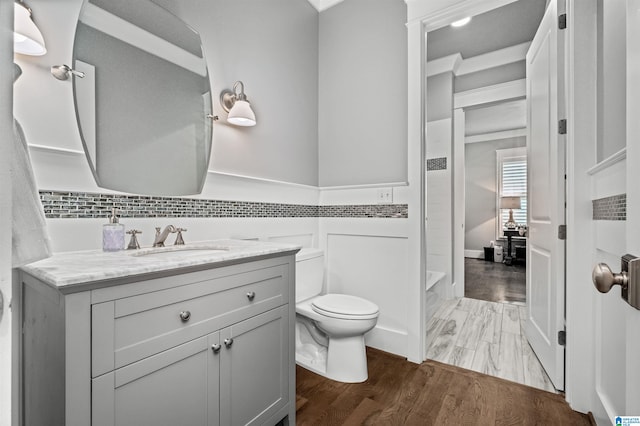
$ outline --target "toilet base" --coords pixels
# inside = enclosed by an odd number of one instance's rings
[[[330,338],[328,348],[320,344],[313,339],[308,330],[302,322],[298,321],[296,325],[296,351],[295,358],[297,364],[304,368],[320,375],[336,381],[348,383],[359,383],[367,380],[368,376],[364,336],[356,336],[344,338]]]
[[[348,383],[358,383],[366,381],[368,377],[367,363],[364,339],[363,335],[343,338],[330,338],[327,359],[327,370],[326,377],[338,381]]]

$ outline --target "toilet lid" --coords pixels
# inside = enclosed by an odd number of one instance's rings
[[[317,312],[329,316],[333,316],[342,318],[347,317],[355,319],[360,319],[369,318],[377,316],[379,309],[377,305],[365,299],[355,296],[340,294],[327,294],[312,301],[312,309]]]

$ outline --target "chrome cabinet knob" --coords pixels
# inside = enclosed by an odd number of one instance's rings
[[[221,345],[219,344],[213,344],[211,347],[212,350],[214,354],[220,353],[219,352],[221,348]]]
[[[191,316],[191,315],[190,311],[181,311],[179,315],[181,320],[184,322],[188,322]]]
[[[233,343],[233,339],[232,338],[228,338],[224,340],[224,345],[225,343],[226,348],[230,348],[231,347]]]
[[[251,291],[252,292],[248,292],[246,295],[249,301],[253,301],[255,297],[255,292]]]
[[[594,268],[592,274],[592,280],[597,290],[602,293],[608,293],[614,285],[619,285],[624,288],[628,285],[628,277],[626,272],[617,273],[613,273],[609,266],[604,263],[598,263]]]

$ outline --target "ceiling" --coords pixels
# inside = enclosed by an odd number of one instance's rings
[[[308,0],[310,4],[318,10],[318,12],[321,12],[343,1],[344,0]]]
[[[547,0],[519,0],[507,5],[473,17],[470,23],[462,27],[456,28],[447,26],[428,33],[427,42],[428,61],[457,53],[461,54],[464,59],[532,40],[538,27],[545,10]]]

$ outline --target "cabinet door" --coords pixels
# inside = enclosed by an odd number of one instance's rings
[[[219,352],[212,351],[212,345],[219,345],[219,331],[210,335],[189,342],[96,378],[92,380],[92,426],[160,426],[164,425],[199,426],[219,426]]]
[[[224,425],[254,425],[261,424],[285,405],[289,401],[288,382],[289,373],[288,368],[289,359],[288,348],[288,305],[280,307],[233,325],[221,331],[222,351],[220,359],[220,408],[221,412],[220,422]]]

